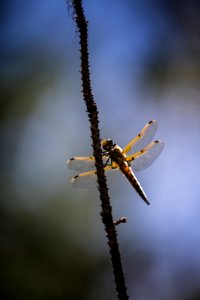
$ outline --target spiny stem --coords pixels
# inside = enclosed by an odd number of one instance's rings
[[[88,25],[84,13],[81,0],[73,0],[72,3],[74,10],[74,18],[76,22],[79,34],[80,40],[81,77],[82,81],[82,91],[84,100],[86,105],[88,116],[90,124],[93,152],[95,159],[95,164],[97,172],[98,184],[99,194],[100,192],[101,208],[102,208],[101,215],[108,241],[108,246],[109,244],[111,258],[118,297],[118,299],[123,300],[128,299],[127,291],[123,272],[122,267],[115,226],[112,215],[112,210],[108,193],[108,189],[104,172],[100,139],[99,123],[97,106],[92,93],[90,77],[89,64],[88,39]]]

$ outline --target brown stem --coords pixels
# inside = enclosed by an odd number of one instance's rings
[[[108,189],[104,172],[100,139],[100,132],[98,126],[99,122],[98,117],[98,112],[96,104],[93,97],[91,86],[89,66],[88,39],[88,26],[87,22],[85,18],[81,0],[75,0],[72,2],[74,10],[74,16],[77,26],[79,34],[80,40],[81,77],[82,79],[82,90],[83,96],[87,109],[90,124],[93,152],[95,159],[95,163],[97,172],[98,184],[99,194],[100,192],[101,207],[102,209],[101,214],[107,237],[110,250],[111,258],[116,286],[116,288],[118,295],[118,299],[124,300],[128,299],[127,291],[124,278],[118,244],[117,239],[117,235],[112,215],[112,210],[108,193]]]

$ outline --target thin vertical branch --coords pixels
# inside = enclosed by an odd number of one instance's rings
[[[112,210],[108,193],[108,191],[103,165],[100,137],[98,114],[97,106],[92,93],[90,77],[89,64],[88,41],[88,26],[87,22],[85,18],[81,0],[74,0],[72,2],[74,10],[74,16],[77,26],[79,34],[80,40],[80,51],[81,67],[82,89],[83,96],[87,109],[90,124],[93,152],[95,158],[95,162],[97,173],[98,183],[98,187],[100,195],[101,205],[102,210],[101,213],[102,220],[104,225],[109,245],[111,258],[118,297],[118,299],[124,300],[128,299],[127,291],[123,272],[122,267],[120,254],[117,239],[117,235],[112,215]]]

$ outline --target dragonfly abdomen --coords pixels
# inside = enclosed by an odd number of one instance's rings
[[[139,182],[132,171],[130,167],[129,167],[124,163],[119,166],[121,171],[129,181],[137,192],[141,197],[148,205],[150,204],[146,195],[141,186]]]

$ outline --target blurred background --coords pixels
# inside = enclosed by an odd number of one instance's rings
[[[1,27],[0,42],[1,78],[0,85],[1,97],[0,104],[1,174],[0,231],[1,299],[39,300],[116,299],[107,243],[100,216],[100,204],[97,190],[76,190],[71,187],[70,178],[77,174],[66,167],[66,160],[74,156],[92,155],[89,125],[81,93],[78,34],[73,21],[73,13],[64,1],[50,0],[39,1],[5,0],[1,2]],[[102,138],[111,138],[123,148],[143,127],[152,118],[159,122],[157,137],[165,141],[165,150],[151,167],[137,175],[151,203],[150,208],[144,203],[123,176],[109,186],[114,218],[128,217],[128,224],[117,226],[121,255],[130,299],[145,300],[200,300],[200,193],[199,170],[200,126],[200,2],[191,0],[162,0],[84,1],[85,12],[89,22],[89,36],[91,75],[94,95],[98,106]]]

